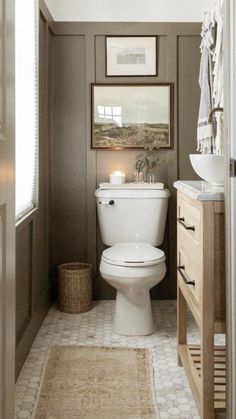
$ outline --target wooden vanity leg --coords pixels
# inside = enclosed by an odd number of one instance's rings
[[[205,279],[202,284],[201,313],[201,393],[202,391],[201,403],[202,419],[214,419],[215,415],[214,406],[214,215],[211,203],[205,203],[205,207],[203,219],[203,231],[207,231],[205,239],[203,243],[203,253],[204,257],[203,270],[203,278]]]
[[[177,290],[177,347],[178,349],[180,344],[186,344],[187,342],[187,303],[178,285]],[[178,353],[178,365],[183,367],[180,357]]]
[[[202,419],[214,419],[215,415],[214,414],[214,336],[212,332],[212,326],[210,329],[206,327],[206,320],[205,323],[205,328],[203,325],[202,332],[201,360],[202,368],[202,377],[201,375],[202,383],[202,397],[201,399]]]

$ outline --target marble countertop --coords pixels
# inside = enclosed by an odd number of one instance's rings
[[[194,199],[204,201],[223,201],[224,199],[224,188],[222,187],[213,187],[210,183],[203,181],[178,181],[174,182],[174,187]]]

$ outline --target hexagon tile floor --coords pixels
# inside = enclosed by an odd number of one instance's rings
[[[156,331],[153,335],[144,337],[126,337],[114,334],[112,330],[112,319],[115,305],[115,301],[100,301],[95,303],[93,309],[87,313],[75,315],[61,313],[54,305],[50,310],[36,338],[16,384],[16,401],[15,418],[31,418],[32,412],[38,389],[43,365],[48,348],[52,345],[93,345],[139,347],[148,347],[152,349],[153,355],[153,364],[155,379],[155,387],[156,397],[161,419],[200,419],[186,378],[183,369],[177,366],[176,357],[176,301],[153,301],[153,309],[156,325]],[[198,343],[198,331],[192,319],[189,317],[189,342]],[[220,345],[223,338],[220,338]]]

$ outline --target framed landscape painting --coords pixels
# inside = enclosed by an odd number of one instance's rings
[[[157,76],[157,36],[111,36],[106,38],[106,77],[125,76]]]
[[[141,148],[157,142],[161,148],[171,148],[173,110],[172,109],[172,83],[150,84],[143,84],[92,84],[92,148],[97,149],[108,149],[119,150],[133,148]]]

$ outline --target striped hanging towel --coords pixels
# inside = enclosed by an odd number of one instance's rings
[[[224,99],[223,95],[224,89],[224,62],[223,39],[223,0],[217,0],[215,4],[215,8],[213,9],[212,20],[217,26],[217,30],[216,43],[213,58],[213,103],[214,107],[221,106],[223,109],[224,105]],[[216,125],[216,133],[214,154],[218,154],[222,155],[224,152],[224,118],[223,113],[219,113],[215,115]]]
[[[205,18],[202,27],[202,33],[201,31],[202,40],[200,48],[202,54],[201,59],[199,79],[199,83],[201,90],[200,104],[198,122],[197,137],[197,141],[198,145],[197,150],[204,154],[212,153],[214,145],[214,132],[213,125],[208,122],[208,117],[209,113],[213,106],[212,105],[212,48],[214,44],[214,40],[211,31],[211,22],[210,15],[206,13]]]
[[[216,32],[217,33],[215,47],[213,57],[213,92],[212,94],[214,107],[219,106],[223,106],[223,97],[224,83],[223,79],[224,71],[224,62],[223,39],[223,0],[218,0],[215,2],[215,6],[212,13],[212,18],[213,26],[217,25]]]

